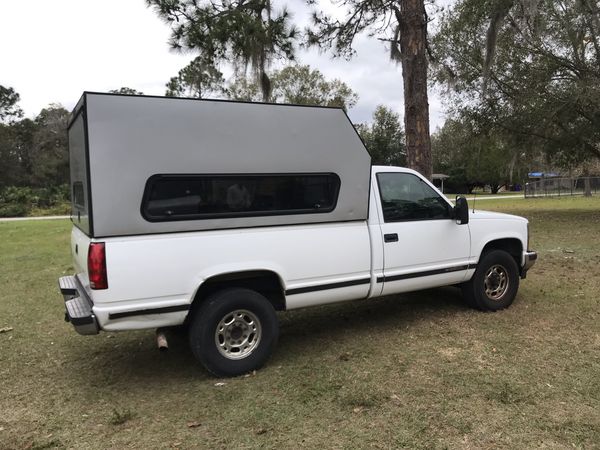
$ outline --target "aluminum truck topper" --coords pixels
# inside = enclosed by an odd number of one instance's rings
[[[306,223],[367,220],[371,158],[343,109],[333,108],[158,97],[117,95],[85,92],[74,113],[69,132],[72,172],[74,196],[80,197],[79,208],[74,200],[73,221],[89,234],[98,237]],[[332,208],[310,211],[229,216],[225,214],[206,215],[201,218],[189,216],[180,217],[176,220],[154,220],[144,213],[143,200],[148,194],[148,184],[152,177],[210,175],[233,175],[335,174],[337,194]],[[89,230],[84,228],[89,213]],[[191,194],[187,203],[192,203],[196,200]]]

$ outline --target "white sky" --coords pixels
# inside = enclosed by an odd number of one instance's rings
[[[0,0],[0,84],[15,89],[21,96],[20,106],[28,116],[33,116],[50,103],[60,103],[70,110],[75,104],[83,91],[106,91],[124,86],[130,87],[148,94],[164,95],[165,83],[195,56],[170,52],[167,42],[171,31],[142,0]],[[376,106],[383,103],[403,115],[402,77],[400,66],[390,62],[384,44],[363,36],[355,46],[358,53],[351,61],[332,59],[329,53],[321,54],[316,50],[298,52],[298,62],[317,68],[328,78],[339,78],[348,84],[359,96],[359,101],[349,114],[354,123],[369,121]],[[438,94],[430,91],[431,131],[443,123],[442,108]],[[291,0],[295,23],[305,24],[309,19],[309,11],[302,0]]]

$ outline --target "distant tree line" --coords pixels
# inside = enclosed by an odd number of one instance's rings
[[[32,209],[40,208],[44,209],[56,207],[62,212],[68,198],[69,163],[66,128],[69,114],[62,106],[53,104],[45,108],[33,119],[23,117],[23,113],[18,104],[20,98],[18,93],[9,87],[0,86],[0,216],[20,216]]]
[[[0,124],[0,187],[9,185],[39,187],[60,185],[68,182],[69,176],[67,141],[67,134],[66,129],[69,113],[62,106],[53,104],[44,109],[33,119],[23,117],[23,113],[18,106],[19,96],[13,89],[0,86],[0,116],[2,120]]]
[[[431,43],[436,60],[433,75],[439,86],[444,87],[449,119],[433,138],[434,161],[439,168],[448,172],[456,182],[471,189],[475,184],[489,184],[493,190],[504,184],[511,184],[524,179],[528,168],[538,170],[544,166],[558,167],[568,174],[588,175],[590,165],[600,157],[600,7],[597,1],[507,0],[492,2],[485,0],[458,0],[441,18],[441,27]]]
[[[70,193],[69,182],[69,161],[67,127],[70,113],[60,105],[53,104],[45,108],[34,118],[25,118],[19,106],[19,94],[11,88],[0,86],[0,216],[18,216],[45,209],[58,213],[67,213]],[[271,87],[269,100],[275,102],[340,107],[346,110],[357,104],[358,96],[347,84],[337,79],[329,80],[319,71],[308,66],[292,65],[270,73]],[[403,131],[399,115],[381,105],[376,108],[371,122],[355,125],[372,156],[373,164],[404,164],[406,156]],[[228,84],[214,78],[209,84],[202,78],[203,68],[198,66],[195,60],[167,83],[167,95],[198,97],[211,94],[235,100],[262,101],[261,89],[256,80],[238,77]],[[120,94],[138,95],[143,93],[127,86],[109,92]]]

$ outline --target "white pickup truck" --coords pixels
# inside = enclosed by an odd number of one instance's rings
[[[66,317],[80,334],[186,325],[192,352],[211,373],[220,376],[240,375],[264,365],[279,338],[276,312],[341,301],[368,300],[382,296],[449,285],[461,286],[467,304],[488,312],[508,307],[516,296],[519,283],[536,260],[536,253],[528,249],[528,221],[522,217],[476,210],[469,214],[466,199],[458,198],[455,206],[419,173],[400,167],[370,166],[370,159],[343,111],[337,109],[96,94],[86,93],[74,111],[69,131],[73,196],[72,250],[76,274],[58,281],[65,301]],[[290,152],[267,150],[274,146],[290,146]]]

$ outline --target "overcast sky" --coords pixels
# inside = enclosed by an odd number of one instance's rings
[[[170,34],[168,26],[141,0],[40,0],[14,1],[0,0],[0,85],[13,87],[21,96],[20,105],[28,116],[33,116],[50,103],[60,103],[70,110],[75,104],[83,91],[106,91],[124,86],[139,90],[147,94],[164,95],[165,83],[192,59],[194,55],[173,53],[166,44]],[[359,101],[349,114],[354,123],[369,121],[377,104],[384,104],[403,115],[402,77],[400,66],[389,61],[388,52],[381,42],[363,36],[356,44],[357,56],[348,62],[341,59],[332,59],[329,53],[320,54],[317,50],[299,51],[298,56],[299,62],[317,68],[328,78],[339,78],[348,84],[359,96]],[[438,95],[430,90],[431,131],[443,123],[442,109]],[[295,23],[307,24],[309,11],[301,0],[291,0]]]

